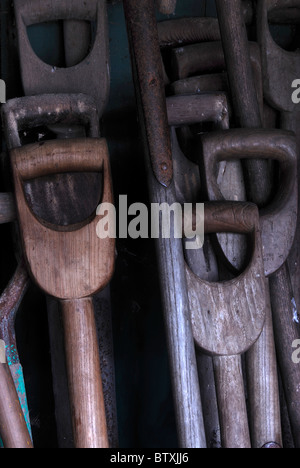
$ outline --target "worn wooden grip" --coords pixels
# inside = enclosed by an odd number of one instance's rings
[[[156,0],[156,3],[159,10],[162,14],[169,15],[174,13],[175,12],[176,4],[177,0]]]
[[[204,229],[205,233],[217,233],[226,232],[246,234],[254,231],[259,225],[259,215],[257,206],[251,203],[235,202],[226,202],[205,203],[204,212]]]
[[[221,92],[219,93],[209,93],[198,95],[184,95],[172,96],[167,98],[167,107],[169,126],[175,126],[190,125],[204,121],[209,122],[222,123],[226,122],[229,129],[229,115],[228,104],[226,94]]]
[[[212,41],[220,41],[221,37],[217,18],[191,17],[193,18],[178,18],[173,20],[163,21],[158,23],[158,29],[160,45],[162,48],[169,47],[181,46],[192,43]]]
[[[60,145],[54,140],[45,144],[36,143],[23,147],[21,151],[16,152],[15,165],[17,171],[23,181],[53,174],[72,172],[98,172],[102,170],[104,162],[107,158],[108,151],[107,144],[105,139],[98,140],[97,151],[95,151],[95,141],[92,139],[74,139],[65,147]]]
[[[43,125],[49,126],[62,123],[66,125],[83,125],[86,129],[86,133],[88,137],[95,138],[99,136],[99,118],[95,102],[93,98],[84,94],[56,94],[55,97],[51,94],[42,94],[44,95],[28,96],[9,100],[2,108],[2,115],[5,125],[6,136],[7,144],[9,149],[20,147],[21,143],[19,133],[23,130]]]
[[[91,298],[71,301],[62,301],[62,312],[65,334],[65,343],[69,388],[73,426],[73,433],[76,448],[108,448],[108,441],[103,393],[97,335],[94,314],[93,303]]]
[[[106,3],[102,0],[90,0],[83,2],[79,0],[75,0],[71,2],[68,0],[32,0],[28,1],[20,0],[15,0],[15,7],[16,9],[22,17],[25,24],[27,26],[47,21],[52,21],[62,19],[95,20],[97,10]]]
[[[84,170],[82,164],[85,160],[85,169],[102,169],[103,183],[102,198],[98,203],[112,203],[113,199],[108,150],[104,141],[99,139],[78,139],[74,140],[56,140],[48,141],[41,145],[37,144],[13,149],[11,153],[11,158],[19,220],[27,267],[40,288],[50,295],[62,299],[71,299],[87,297],[103,289],[111,279],[114,270],[115,248],[115,240],[111,238],[100,238],[97,233],[97,226],[99,219],[95,216],[83,220],[79,224],[60,226],[48,223],[37,216],[30,207],[24,193],[24,180],[45,174],[58,173],[65,170]],[[33,165],[30,161],[38,161],[37,167]],[[50,156],[54,154],[55,167]]]

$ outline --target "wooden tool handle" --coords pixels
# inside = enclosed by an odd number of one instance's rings
[[[204,231],[206,234],[213,233],[228,232],[245,234],[253,232],[259,224],[259,216],[257,207],[254,204],[241,202],[224,202],[206,203],[204,211]]]
[[[104,402],[98,345],[92,298],[69,301],[62,301],[62,311],[65,335],[65,342],[70,398],[72,415],[74,438],[76,448],[108,448],[108,440]]]
[[[278,447],[282,446],[279,393],[278,386],[277,363],[275,349],[273,328],[272,313],[269,298],[266,307],[266,320],[264,328],[259,338],[246,354],[246,366],[248,382],[248,395],[251,432],[251,436],[253,448],[261,448],[272,442]],[[282,289],[278,288],[271,294],[277,296],[282,294]],[[289,354],[284,348],[280,348],[279,354]],[[275,321],[280,321],[280,317],[276,317]],[[288,342],[285,349],[289,348]],[[286,301],[284,306],[287,307]],[[283,315],[287,315],[284,311]]]
[[[95,19],[96,13],[99,8],[105,4],[105,0],[89,0],[85,2],[78,0],[74,0],[71,2],[68,0],[32,0],[28,1],[20,0],[14,0],[15,8],[22,17],[25,24],[27,26],[48,21],[52,21],[66,19],[91,20]]]
[[[222,446],[225,448],[251,448],[250,436],[248,422],[243,378],[241,360],[241,356],[231,356],[225,357],[213,357],[219,411],[220,419]]]
[[[227,128],[229,128],[229,112],[226,94],[221,92],[217,93],[213,93],[197,95],[184,95],[167,97],[167,103],[168,121],[170,126],[179,126],[196,124],[202,122],[227,123]]]
[[[21,143],[19,132],[26,129],[44,125],[47,126],[59,124],[74,125],[83,125],[86,129],[86,133],[88,137],[95,138],[99,137],[99,118],[95,102],[93,98],[84,94],[72,94],[56,94],[55,97],[51,94],[47,94],[32,96],[28,96],[10,100],[2,107],[2,115],[5,125],[6,136],[7,144],[9,149],[20,147]]]
[[[15,386],[6,360],[5,349],[5,345],[4,341],[0,340],[0,409],[0,434],[5,448],[32,448],[32,442],[29,434]]]
[[[203,155],[203,160],[205,175],[204,179],[205,187],[210,200],[219,200],[223,198],[217,183],[217,178],[215,173],[218,162],[239,159],[244,159],[249,160],[257,158],[275,160],[279,162],[280,170],[280,187],[273,198],[272,202],[268,204],[267,209],[263,209],[263,214],[274,215],[281,211],[285,212],[286,208],[293,201],[297,169],[297,149],[296,140],[292,133],[280,130],[235,129],[222,132],[213,132],[207,135],[202,138],[200,151]]]
[[[47,142],[41,147],[41,151],[36,151],[41,144],[34,144],[26,146],[26,151],[19,151],[15,160],[17,170],[20,176],[21,180],[25,181],[48,175],[69,172],[98,172],[102,170],[106,172],[104,176],[108,177],[107,153],[108,154],[107,144],[105,139],[98,140],[97,151],[95,151],[95,141],[92,139],[74,139],[68,143],[64,149],[61,145],[54,141]]]
[[[201,42],[214,41],[220,41],[221,37],[217,18],[197,17],[192,17],[190,18],[178,18],[171,20],[163,21],[158,23],[158,29],[160,45],[162,48],[169,47],[167,48],[176,47],[183,47],[184,45]]]

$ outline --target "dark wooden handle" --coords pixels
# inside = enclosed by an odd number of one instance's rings
[[[225,202],[206,203],[204,210],[204,229],[205,233],[215,233],[226,232],[246,234],[254,231],[259,225],[259,218],[258,209],[256,205],[250,203],[238,202]]]
[[[69,388],[75,444],[76,448],[108,448],[108,440],[106,419],[101,374],[98,343],[94,314],[93,302],[91,298],[69,301],[61,301],[64,327],[66,356]]]
[[[134,74],[139,83],[138,98],[143,110],[144,125],[144,129],[146,133],[150,156],[154,173],[157,179],[163,186],[168,187],[172,181],[173,175],[172,153],[170,133],[167,115],[164,83],[163,78],[162,62],[156,21],[154,2],[146,0],[125,0],[123,2],[129,38],[131,45],[131,51],[133,68]]]
[[[104,163],[107,162],[108,152],[107,144],[105,139],[72,139],[57,143],[55,140],[47,141],[44,145],[34,144],[26,146],[26,151],[20,150],[15,150],[16,157],[15,160],[16,168],[22,180],[24,181],[52,174],[71,172],[98,172],[103,170],[107,178],[108,165]]]
[[[0,340],[0,389],[1,387],[0,396],[0,434],[5,448],[32,448],[32,443],[25,420],[24,416],[16,390],[9,368],[5,358],[5,346],[4,342]]]
[[[223,123],[224,127],[226,122],[229,129],[229,112],[226,94],[219,92],[221,93],[216,93],[196,95],[190,95],[172,96],[167,98],[167,107],[169,126],[177,126],[190,125],[204,121],[206,122]]]
[[[194,43],[212,41],[220,41],[221,38],[218,21],[216,18],[191,17],[193,18],[180,18],[172,20],[164,21],[158,23],[158,29],[160,45],[162,47],[176,47]]]
[[[21,15],[26,26],[39,23],[64,19],[92,20],[95,19],[97,10],[106,3],[104,0],[91,0],[84,2],[77,0],[70,2],[67,0],[32,0],[28,1],[18,0],[14,0],[15,8],[19,13]]]

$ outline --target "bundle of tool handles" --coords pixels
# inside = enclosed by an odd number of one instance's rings
[[[300,77],[299,52],[286,52],[273,41],[269,24],[294,22],[300,10],[300,0],[216,0],[217,18],[180,18],[157,22],[156,7],[165,15],[175,12],[176,0],[123,0],[132,64],[133,76],[151,203],[204,203],[205,244],[203,249],[189,249],[191,239],[157,238],[158,261],[179,446],[183,448],[277,448],[300,445],[300,365],[293,357],[294,347],[300,344],[299,316],[300,240],[297,164],[299,152],[298,109],[292,98],[292,83]],[[105,0],[71,1],[14,0],[22,80],[25,97],[11,100],[2,108],[3,123],[12,172],[14,196],[9,193],[1,195],[1,223],[18,220],[18,230],[13,231],[22,248],[15,253],[20,266],[1,299],[0,336],[0,433],[4,447],[32,447],[30,423],[14,330],[15,315],[31,277],[48,297],[49,321],[52,348],[65,353],[74,447],[116,447],[118,442],[115,403],[110,314],[104,315],[100,301],[113,275],[115,252],[115,239],[100,239],[96,234],[96,218],[91,216],[98,203],[113,202],[108,148],[105,139],[100,137],[99,122],[107,104],[109,89],[108,27]],[[57,19],[65,21],[66,68],[55,68],[42,62],[32,50],[27,34],[29,25]],[[55,139],[24,144],[21,136],[30,129],[48,127]],[[83,201],[69,217],[65,193],[70,185]],[[54,384],[62,391],[60,359],[53,357]],[[90,37],[86,22],[97,24],[93,47],[88,48]],[[59,420],[62,401],[56,401],[58,431],[64,432]],[[101,327],[97,334],[96,319],[100,316]],[[58,324],[60,318],[64,326],[64,336]],[[257,37],[248,37],[249,28]]]

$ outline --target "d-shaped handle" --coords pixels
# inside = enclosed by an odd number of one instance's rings
[[[102,203],[113,203],[112,184],[110,170],[108,148],[105,140],[91,139],[75,139],[73,140],[54,140],[39,144],[30,145],[12,150],[11,157],[19,221],[27,264],[32,276],[41,288],[48,294],[61,299],[76,299],[91,296],[105,287],[111,279],[114,270],[115,248],[115,242],[113,238],[99,238],[97,234],[98,218],[89,219],[77,226],[67,226],[61,227],[45,223],[34,214],[28,205],[24,191],[23,182],[34,177],[39,177],[44,175],[69,171],[103,171],[103,186]]]
[[[218,186],[216,173],[217,163],[224,160],[243,159],[269,159],[278,161],[280,172],[280,185],[274,198],[267,206],[260,210],[260,221],[264,254],[265,274],[269,275],[278,270],[287,258],[294,239],[296,229],[298,200],[296,179],[297,175],[297,149],[296,140],[291,132],[275,130],[251,130],[238,129],[221,132],[213,132],[204,136],[201,140],[199,151],[202,155],[200,163],[203,167],[205,173],[204,182],[205,190],[210,201],[216,201],[225,200]]]
[[[61,124],[60,123],[71,125],[83,125],[87,130],[87,137],[96,138],[99,136],[99,117],[94,99],[87,95],[83,94],[45,94],[41,95],[18,98],[10,100],[2,107],[2,116],[3,118],[7,144],[9,149],[15,148],[21,146],[19,132],[36,126]]]
[[[22,82],[25,95],[30,96],[48,93],[83,93],[92,96],[95,100],[99,114],[102,115],[108,101],[109,89],[109,54],[107,12],[106,0],[75,1],[59,0],[14,0],[17,28]],[[32,24],[59,19],[66,20],[86,20],[93,21],[97,26],[93,43],[87,56],[79,64],[66,68],[55,67],[44,62],[36,54],[32,48],[28,35],[27,27]]]

